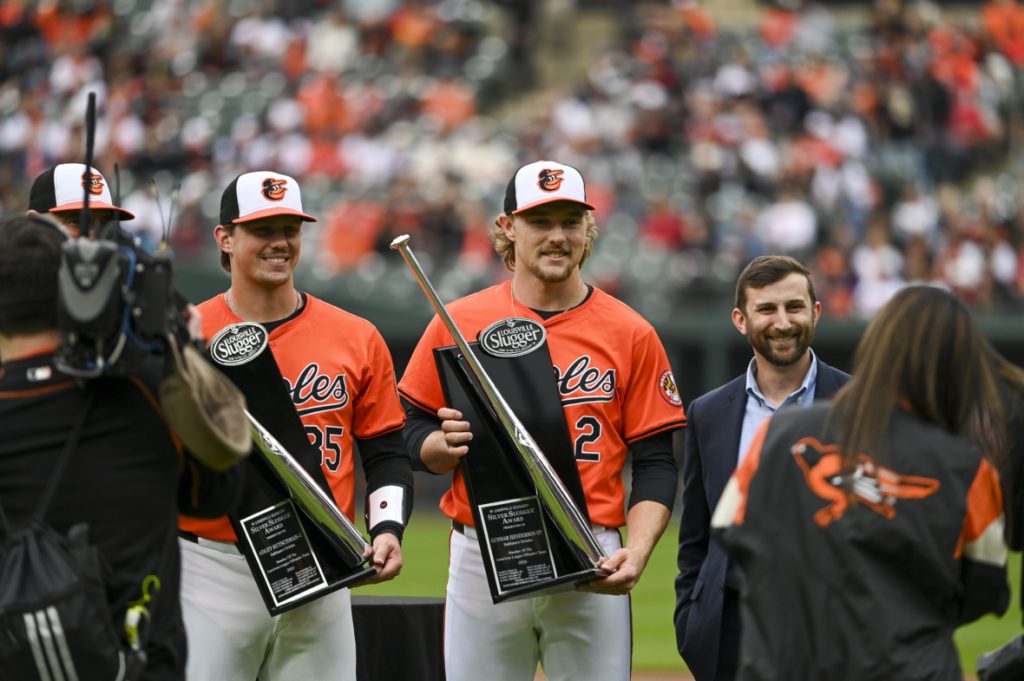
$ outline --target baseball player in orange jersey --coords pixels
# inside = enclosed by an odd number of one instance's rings
[[[407,405],[406,441],[413,459],[435,475],[454,471],[452,485],[442,499],[441,508],[453,521],[445,618],[445,662],[448,681],[527,681],[533,678],[539,660],[550,680],[622,681],[631,677],[631,619],[628,593],[638,581],[655,544],[667,524],[676,490],[677,474],[670,433],[686,425],[682,405],[665,352],[652,326],[626,305],[583,281],[580,270],[597,232],[580,173],[574,168],[546,160],[520,167],[508,185],[503,214],[495,221],[495,246],[513,273],[513,279],[454,302],[447,307],[464,335],[471,340],[492,323],[510,317],[528,318],[543,325],[591,520],[607,556],[601,567],[610,574],[574,591],[493,605],[473,525],[473,518],[458,463],[462,456],[472,456],[472,425],[446,406],[431,350],[454,343],[441,322],[434,318],[417,346],[398,388]],[[627,513],[621,476],[628,454],[632,457],[632,489]],[[627,526],[628,540],[624,547],[618,529]]]
[[[402,565],[400,540],[410,505],[412,476],[401,433],[405,418],[395,390],[393,365],[385,343],[373,324],[296,289],[292,277],[299,259],[302,222],[316,220],[302,211],[299,184],[292,178],[275,172],[250,172],[235,178],[222,195],[221,222],[214,230],[224,267],[232,273],[230,290],[199,305],[207,339],[226,326],[243,321],[259,322],[269,331],[269,344],[312,445],[322,452],[322,468],[339,508],[353,518],[353,450],[357,441],[366,474],[369,499],[368,526],[372,540],[372,562],[379,572],[371,581],[385,581],[397,575]],[[228,518],[211,521],[182,517],[182,601],[189,651],[187,671],[190,681],[330,679],[354,680],[356,666],[349,589],[342,589],[274,617],[269,615],[244,558],[238,552]]]

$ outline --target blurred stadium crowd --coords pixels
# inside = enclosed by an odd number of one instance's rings
[[[0,13],[0,213],[24,210],[31,178],[57,161],[82,160],[82,116],[88,91],[98,92],[97,165],[111,178],[117,161],[124,206],[139,217],[126,225],[150,245],[159,238],[171,188],[181,183],[171,240],[180,260],[217,268],[211,228],[216,222],[220,189],[241,171],[272,167],[302,179],[305,205],[322,220],[305,236],[305,274],[322,282],[385,281],[406,267],[386,250],[393,235],[413,232],[422,257],[453,297],[506,275],[486,236],[509,178],[520,163],[547,157],[582,168],[603,230],[586,276],[657,321],[687,306],[729,301],[737,272],[751,257],[768,252],[796,255],[811,265],[830,317],[868,317],[904,282],[942,282],[979,309],[1007,310],[1024,304],[1024,158],[1016,152],[1024,135],[1024,8],[1015,0],[993,0],[955,21],[932,3],[882,0],[864,4],[863,20],[849,21],[816,4],[761,5],[744,28],[720,25],[697,2],[487,2],[479,0],[4,0]],[[562,64],[583,63],[582,76],[570,87],[547,85],[544,75]],[[589,36],[578,18],[603,16],[613,29]]]

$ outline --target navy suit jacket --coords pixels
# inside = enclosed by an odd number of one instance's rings
[[[710,536],[710,521],[725,486],[736,467],[746,401],[746,373],[695,400],[688,406],[683,469],[682,519],[679,537],[678,560],[679,574],[676,579],[676,603],[674,616],[678,649],[697,681],[714,681],[717,672],[725,585],[728,560],[724,548]],[[828,366],[819,359],[815,388],[815,401],[830,399],[849,378],[848,374]]]

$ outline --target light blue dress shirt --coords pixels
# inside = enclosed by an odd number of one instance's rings
[[[810,351],[812,360],[800,387],[792,393],[777,408],[771,405],[760,390],[755,377],[756,360],[752,358],[746,373],[746,406],[742,426],[737,466],[743,461],[755,435],[763,422],[777,411],[790,405],[810,405],[814,399],[818,364],[816,356]]]

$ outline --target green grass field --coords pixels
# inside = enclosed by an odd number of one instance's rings
[[[634,668],[639,671],[681,671],[685,669],[676,651],[672,618],[674,603],[674,588],[677,524],[669,527],[654,553],[641,581],[633,592]],[[404,542],[405,566],[397,581],[358,589],[358,595],[384,595],[443,596],[447,572],[448,553],[447,548],[448,522],[438,514],[420,510],[414,515]],[[1010,575],[1014,594],[1010,611],[1001,620],[990,616],[961,629],[956,636],[965,672],[974,673],[974,660],[979,653],[994,649],[1021,631],[1021,613],[1017,604],[1020,585],[1020,554],[1011,555]]]

